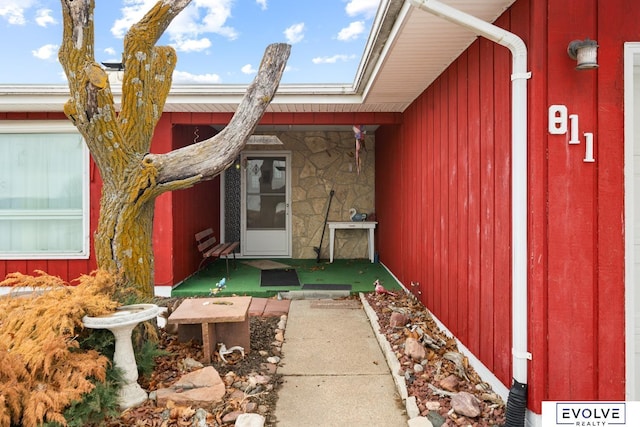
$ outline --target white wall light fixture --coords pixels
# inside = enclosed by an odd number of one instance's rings
[[[598,68],[597,57],[597,53],[598,45],[596,41],[585,38],[585,40],[575,40],[570,42],[567,49],[568,56],[572,59],[577,61],[576,70],[585,70]]]

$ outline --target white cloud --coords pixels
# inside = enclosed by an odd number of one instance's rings
[[[38,25],[42,27],[47,27],[47,25],[52,24],[56,24],[56,23],[55,19],[51,16],[53,10],[49,9],[40,9],[36,12],[36,16],[35,20],[37,24]]]
[[[359,35],[363,33],[365,29],[364,21],[356,21],[351,23],[350,23],[348,27],[342,29],[338,34],[337,39],[341,41],[347,41],[356,39]]]
[[[255,74],[257,71],[257,69],[253,68],[254,67],[250,64],[247,64],[241,68],[242,73],[247,74]]]
[[[179,84],[211,84],[220,83],[220,76],[216,74],[194,74],[187,72],[177,70],[173,72],[172,82]]]
[[[345,8],[346,13],[350,16],[364,15],[365,18],[372,18],[376,13],[379,6],[380,0],[350,0]]]
[[[42,46],[36,50],[32,50],[32,55],[37,58],[45,60],[49,59],[56,56],[59,46],[54,44],[48,44],[43,46]]]
[[[196,51],[203,50],[211,46],[211,42],[207,37],[198,37],[209,33],[217,34],[233,41],[239,35],[234,28],[224,25],[231,15],[231,6],[234,0],[195,0],[177,16],[173,20],[166,32],[175,48],[179,51]],[[126,0],[127,6],[121,9],[122,17],[115,22],[111,29],[112,34],[117,37],[122,38],[131,26],[142,18],[147,11],[151,9],[158,0]]]
[[[141,19],[147,11],[149,11],[156,2],[155,0],[124,0],[125,7],[121,8],[122,17],[114,22],[111,31],[114,36],[122,39],[130,27]]]
[[[26,10],[30,8],[35,2],[31,0],[0,0],[0,17],[4,18],[9,24],[16,25],[23,25],[27,22],[24,15]]]
[[[200,39],[183,39],[177,40],[172,45],[177,51],[186,52],[199,52],[208,49],[211,45],[211,41],[207,38],[202,38]]]
[[[304,37],[304,27],[305,27],[304,23],[297,23],[287,28],[284,33],[289,43],[294,44],[300,42]]]
[[[353,55],[338,54],[328,57],[317,57],[312,59],[313,64],[331,64],[335,63],[339,61],[345,62],[349,60],[353,59],[357,56]]]
[[[103,50],[107,55],[111,55],[112,56],[116,55],[116,51],[115,49],[111,47],[108,47]]]
[[[266,10],[267,8],[267,0],[256,0],[256,3],[260,6],[262,10]]]

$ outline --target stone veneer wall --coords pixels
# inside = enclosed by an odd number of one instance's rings
[[[283,142],[283,146],[247,146],[247,150],[286,150],[292,153],[291,187],[292,191],[292,223],[293,231],[292,258],[315,258],[317,255],[314,249],[320,242],[330,191],[335,191],[328,217],[329,221],[349,221],[349,209],[353,207],[359,212],[373,213],[375,205],[375,163],[374,146],[375,140],[373,135],[366,135],[365,148],[360,151],[361,163],[361,172],[357,173],[355,165],[355,142],[353,132],[324,131],[312,132],[279,132],[273,133]],[[341,259],[368,258],[366,230],[348,231],[337,229],[334,258]],[[329,231],[326,227],[321,254],[322,259],[329,259]]]

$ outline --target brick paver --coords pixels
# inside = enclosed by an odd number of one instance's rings
[[[249,316],[274,317],[278,317],[284,314],[288,314],[291,300],[280,300],[269,298],[257,298],[253,297],[249,309]]]

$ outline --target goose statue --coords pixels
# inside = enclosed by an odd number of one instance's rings
[[[357,213],[357,211],[354,207],[349,210],[349,213],[351,221],[365,221],[367,217],[367,213]]]

